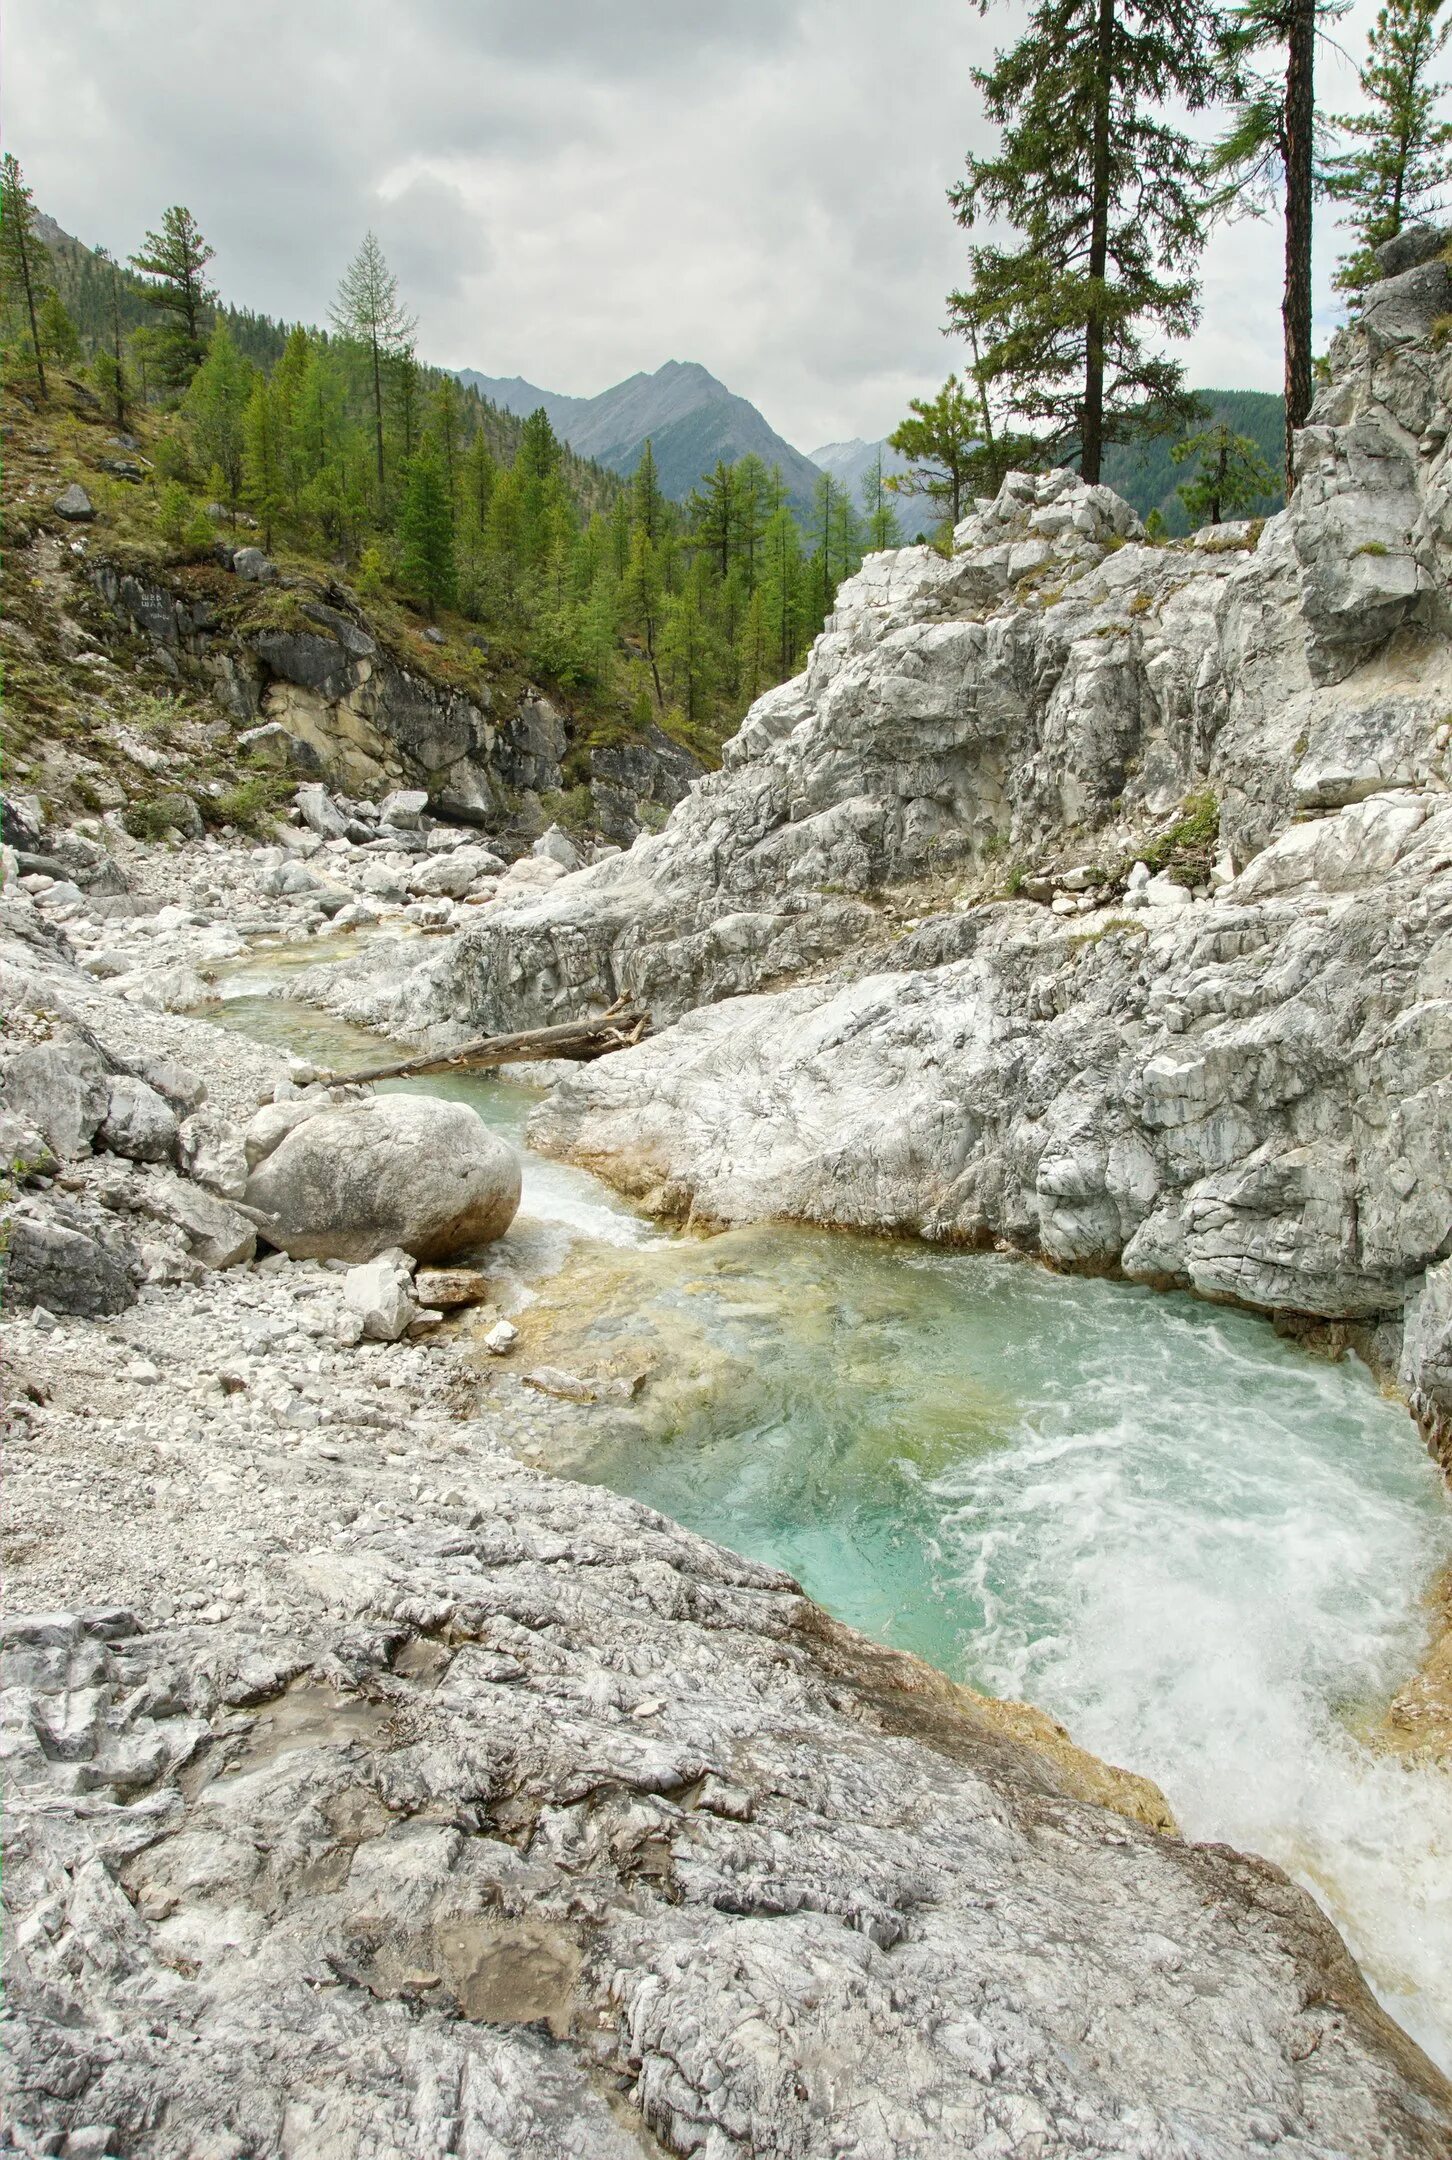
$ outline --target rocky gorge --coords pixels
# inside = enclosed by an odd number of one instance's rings
[[[1377,1365],[1445,1456],[1452,1425],[1452,684],[1448,363],[1430,333],[1452,298],[1432,256],[1385,283],[1339,349],[1281,519],[1153,547],[1117,499],[1060,474],[1013,478],[960,527],[951,558],[921,548],[868,560],[797,681],[769,694],[660,833],[588,863],[562,833],[505,862],[429,788],[385,794],[366,772],[316,774],[272,845],[136,844],[113,822],[27,829],[0,900],[0,1111],[12,1176],[5,1310],[11,1549],[5,1673],[11,1976],[7,2138],[17,2151],[107,2155],[780,2154],[1442,2154],[1452,2136],[1450,2088],[1374,1999],[1322,1910],[1268,1861],[1183,1837],[1154,1785],[1085,1754],[1043,1710],[987,1698],[830,1620],[785,1573],[549,1468],[588,1448],[594,1411],[536,1362],[533,1313],[587,1333],[590,1279],[566,1260],[545,1298],[523,1257],[532,1197],[472,1110],[349,1089],[216,1022],[222,975],[268,955],[269,986],[412,1042],[579,1016],[631,991],[658,1024],[640,1046],[549,1078],[530,1138],[694,1230],[782,1218],[1009,1253],[1237,1304]]]

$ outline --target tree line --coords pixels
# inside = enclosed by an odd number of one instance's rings
[[[948,192],[952,214],[970,236],[968,284],[948,296],[949,331],[965,338],[970,358],[934,398],[917,399],[890,441],[911,463],[907,486],[926,493],[955,522],[975,495],[994,493],[1005,470],[1069,462],[1097,483],[1107,446],[1188,429],[1206,418],[1169,351],[1199,320],[1198,259],[1216,218],[1276,214],[1282,222],[1286,493],[1294,486],[1293,442],[1312,405],[1312,211],[1319,195],[1340,202],[1350,243],[1335,276],[1353,303],[1376,274],[1375,249],[1444,207],[1452,129],[1436,115],[1445,87],[1433,78],[1451,27],[1440,0],[1385,0],[1369,33],[1358,113],[1326,116],[1316,104],[1317,58],[1346,0],[1249,0],[1227,9],[1199,0],[1035,0],[1023,36],[973,77],[1000,138],[991,153],[967,157],[965,177]],[[1175,454],[1194,466],[1179,494],[1195,520],[1230,517],[1264,495],[1272,479],[1254,443],[1218,422],[1188,435]],[[1219,106],[1229,117],[1217,140],[1192,136],[1188,123]]]
[[[458,616],[595,714],[640,729],[653,719],[708,757],[762,690],[794,673],[865,548],[900,544],[898,512],[878,464],[856,505],[832,475],[820,475],[811,514],[799,523],[779,472],[754,456],[715,466],[683,505],[664,497],[650,443],[627,481],[573,456],[540,410],[521,421],[416,357],[415,324],[376,237],[370,233],[340,279],[327,330],[281,325],[222,306],[210,276],[214,252],[186,206],[172,206],[124,267],[94,251],[45,243],[25,178],[12,155],[0,167],[0,234],[10,299],[6,363],[48,396],[47,369],[85,366],[118,431],[144,411],[156,424],[157,530],[173,551],[203,555],[214,547],[218,521],[253,520],[263,547],[323,557],[351,573],[363,598],[399,598],[432,618]]]

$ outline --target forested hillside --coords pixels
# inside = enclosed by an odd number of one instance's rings
[[[1284,436],[1284,399],[1279,393],[1208,389],[1190,393],[1207,408],[1211,419],[1199,419],[1170,434],[1150,437],[1140,444],[1114,444],[1105,448],[1103,477],[1143,518],[1158,510],[1170,535],[1186,535],[1198,521],[1190,517],[1176,490],[1187,480],[1187,465],[1174,463],[1174,446],[1209,425],[1224,422],[1237,436],[1252,440],[1273,473],[1279,472]],[[1278,485],[1255,499],[1245,514],[1268,517],[1284,506],[1284,489]]]
[[[7,184],[6,216],[13,239],[24,224],[40,307],[34,335],[17,279],[7,281],[4,354],[7,382],[45,406],[45,368],[85,386],[113,417],[120,448],[144,446],[147,461],[124,489],[123,528],[184,564],[251,533],[267,554],[347,577],[360,599],[395,603],[422,621],[474,632],[505,664],[557,691],[588,723],[627,740],[653,722],[708,760],[760,690],[794,672],[869,536],[842,488],[824,474],[802,525],[793,514],[785,478],[756,455],[719,462],[683,504],[669,499],[648,439],[628,482],[565,447],[542,409],[520,418],[418,360],[404,297],[371,237],[344,274],[328,330],[288,324],[228,306],[210,284],[211,251],[186,211],[174,207],[125,268],[70,237],[30,206],[17,168]],[[896,537],[889,514],[878,512],[873,535],[880,545]]]

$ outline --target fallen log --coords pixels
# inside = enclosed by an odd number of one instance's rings
[[[360,1085],[388,1079],[461,1070],[485,1070],[507,1063],[554,1059],[588,1061],[637,1044],[649,1030],[650,1014],[632,1007],[623,996],[605,1012],[588,1019],[501,1035],[478,1037],[446,1051],[428,1052],[361,1070],[318,1073],[318,1079],[326,1085]]]

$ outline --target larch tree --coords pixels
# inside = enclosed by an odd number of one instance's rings
[[[441,456],[432,439],[428,437],[407,467],[398,527],[400,580],[406,590],[432,613],[452,604],[456,589],[453,512]]]
[[[203,236],[190,210],[179,205],[166,209],[159,231],[147,232],[142,249],[130,258],[131,266],[148,280],[146,296],[160,318],[149,344],[162,383],[174,391],[186,391],[207,354],[210,313],[217,296],[207,280],[206,270],[215,253]]]
[[[890,476],[885,486],[897,495],[926,497],[953,526],[960,521],[965,497],[971,494],[981,446],[979,403],[952,374],[934,399],[910,399],[908,416],[888,438],[889,446],[908,462],[909,471]]]
[[[1076,453],[1085,480],[1100,480],[1104,448],[1149,425],[1186,416],[1181,368],[1156,349],[1163,339],[1184,336],[1198,319],[1193,271],[1205,235],[1204,154],[1169,112],[1200,109],[1215,95],[1221,78],[1215,14],[1205,0],[1034,0],[1023,37],[973,76],[1001,138],[994,154],[967,158],[967,177],[948,192],[954,214],[967,231],[1002,218],[1020,235],[1016,247],[983,240],[969,247],[971,284],[949,296],[950,326],[977,340],[979,378],[1005,384],[1008,410],[1045,439],[1050,454]]]
[[[183,405],[190,426],[195,462],[204,472],[220,474],[227,507],[234,519],[243,490],[245,438],[244,419],[255,379],[251,365],[238,350],[225,319],[219,319],[212,333],[203,363],[192,378]]]
[[[631,481],[631,511],[633,522],[641,527],[653,546],[660,541],[666,520],[666,500],[660,487],[652,440],[647,438]]]
[[[262,527],[262,545],[268,552],[272,549],[274,528],[286,509],[288,498],[286,383],[279,383],[280,367],[270,379],[258,375],[243,414],[243,490],[246,502]]]
[[[1323,22],[1344,10],[1344,0],[1247,0],[1230,15],[1222,40],[1222,78],[1236,101],[1232,124],[1214,152],[1211,168],[1228,182],[1221,204],[1259,214],[1276,198],[1284,205],[1283,323],[1286,493],[1294,488],[1294,436],[1307,420],[1312,397],[1312,258],[1313,212],[1318,186],[1318,154],[1314,80],[1316,49]]]
[[[119,432],[126,429],[128,384],[126,372],[120,274],[117,264],[105,249],[97,249],[97,260],[107,280],[106,316],[109,344],[99,348],[93,366],[99,387],[111,406],[113,422]]]
[[[1442,19],[1445,0],[1386,0],[1368,35],[1368,57],[1358,76],[1366,109],[1337,117],[1336,125],[1353,139],[1353,146],[1329,159],[1326,191],[1347,206],[1345,220],[1355,245],[1339,265],[1334,283],[1344,290],[1359,292],[1376,277],[1375,249],[1408,225],[1435,215],[1445,207],[1442,192],[1452,178],[1452,126],[1436,118],[1436,107],[1447,86],[1431,78],[1452,31],[1452,17]]]
[[[1192,521],[1214,525],[1252,510],[1257,503],[1274,494],[1277,482],[1252,438],[1236,434],[1228,422],[1220,421],[1174,445],[1171,455],[1176,465],[1196,461],[1195,471],[1176,491]]]
[[[28,318],[30,339],[40,398],[44,402],[48,396],[39,316],[50,287],[48,255],[35,232],[33,198],[14,153],[6,152],[0,162],[0,263],[9,289],[22,295]]]
[[[735,550],[737,537],[737,510],[734,468],[719,458],[714,469],[688,497],[686,507],[690,525],[692,545],[713,555],[722,580],[728,576]]]
[[[363,347],[370,369],[377,490],[380,505],[385,496],[384,381],[388,369],[406,353],[411,355],[416,323],[402,305],[397,279],[389,268],[377,238],[370,229],[358,253],[344,272],[329,316],[340,335]]]
[[[864,475],[861,484],[861,497],[866,527],[866,544],[873,552],[894,549],[902,545],[901,528],[884,473],[882,456],[879,448],[872,465]]]

